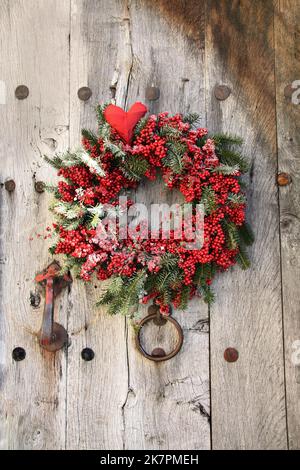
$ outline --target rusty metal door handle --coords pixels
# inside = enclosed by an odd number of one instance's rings
[[[39,342],[40,346],[50,352],[54,352],[60,349],[66,345],[68,341],[68,337],[67,332],[63,326],[58,323],[54,322],[54,299],[62,290],[65,287],[73,281],[69,274],[60,275],[60,266],[55,260],[42,272],[36,276],[35,280],[45,288],[45,304],[41,329],[38,334]]]
[[[156,305],[151,305],[148,310],[148,315],[141,320],[135,337],[136,341],[136,345],[141,354],[148,359],[156,362],[160,362],[168,360],[175,356],[180,350],[182,346],[184,338],[182,328],[176,320],[170,316],[164,316],[159,313],[159,307]],[[167,322],[171,322],[175,327],[178,335],[177,340],[175,347],[171,352],[167,354],[162,348],[155,348],[151,354],[147,353],[143,347],[141,343],[140,333],[144,325],[152,320],[156,325],[162,326]]]

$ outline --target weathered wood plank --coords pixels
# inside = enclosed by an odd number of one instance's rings
[[[123,413],[122,406],[126,399],[128,378],[126,344],[125,319],[119,317],[111,318],[105,312],[95,308],[95,304],[100,295],[100,283],[92,283],[85,287],[81,281],[75,281],[70,297],[71,305],[69,313],[68,329],[72,337],[72,343],[68,352],[68,367],[67,434],[67,447],[79,449],[122,449],[124,445]],[[110,2],[94,0],[71,0],[71,35],[70,126],[70,147],[79,146],[81,127],[96,129],[95,105],[109,100],[111,96],[110,86],[115,74],[115,66],[126,84],[126,69],[122,62],[122,55],[126,20],[123,20],[123,2],[116,1]],[[84,86],[89,86],[93,94],[88,102],[78,100],[77,90]],[[90,362],[84,362],[79,355],[84,347],[93,348],[96,357]]]
[[[174,315],[183,327],[185,339],[183,348],[176,357],[165,363],[154,363],[142,357],[135,348],[133,329],[128,327],[129,386],[127,399],[124,408],[125,449],[206,449],[210,447],[210,426],[208,332],[208,308],[202,301],[195,300],[186,312],[175,312]],[[128,106],[138,99],[148,105],[150,112],[168,111],[172,113],[193,111],[200,112],[204,126],[204,10],[198,2],[172,1],[169,6],[163,1],[144,1],[134,0],[128,4],[128,25],[130,29],[131,49],[131,65],[127,100]],[[161,182],[142,184],[136,194],[136,202],[144,202],[149,207],[151,203],[175,202]],[[166,326],[148,329],[145,344],[150,353],[154,347],[163,346],[166,350],[174,338],[170,330]],[[146,88],[150,86],[159,87],[161,97],[156,101],[147,101]],[[141,309],[143,316],[147,309]]]
[[[300,225],[300,167],[299,163],[300,141],[300,109],[299,100],[300,96],[299,83],[294,85],[298,89],[290,90],[289,86],[296,80],[300,80],[300,0],[281,0],[276,2],[275,19],[275,25],[276,93],[278,144],[278,170],[289,174],[292,180],[291,184],[280,188],[279,194],[280,206],[281,238],[284,325],[287,407],[289,445],[291,449],[300,449],[300,361],[299,346],[300,332],[299,295],[300,263],[299,259],[300,241],[299,231]],[[291,92],[295,93],[293,102]]]
[[[34,277],[36,272],[46,267],[50,258],[47,251],[49,244],[41,237],[37,239],[36,233],[44,233],[51,217],[48,213],[48,195],[35,192],[34,182],[52,179],[47,166],[42,162],[41,153],[52,154],[54,150],[60,151],[67,145],[69,108],[68,100],[69,80],[68,36],[69,32],[69,3],[56,0],[40,2],[33,0],[5,0],[0,3],[0,78],[6,85],[6,98],[0,105],[1,213],[1,312],[0,316],[1,346],[1,449],[57,449],[64,448],[65,439],[66,360],[63,350],[54,355],[42,351],[35,340],[34,333],[40,328],[43,302],[36,309],[30,305],[30,293],[35,291]],[[16,86],[25,84],[29,89],[29,97],[22,101],[16,99],[14,93]],[[12,349],[18,346],[26,349],[26,359],[20,363],[12,360]],[[7,193],[2,183],[11,178],[15,180],[16,188],[13,193]],[[60,323],[65,323],[65,304],[61,300],[58,314]],[[31,295],[32,303],[37,300]]]
[[[209,129],[241,135],[245,141],[243,150],[252,161],[249,183],[249,217],[254,229],[256,240],[250,254],[253,268],[244,272],[238,269],[220,276],[216,285],[217,300],[211,309],[211,381],[212,417],[212,444],[215,449],[286,449],[287,443],[283,357],[278,206],[278,197],[276,185],[276,127],[274,69],[273,2],[269,1],[220,1],[208,0],[207,5],[206,55],[207,91],[207,122]],[[216,101],[213,91],[214,86],[221,84],[229,85],[233,93],[224,101]],[[232,345],[240,352],[237,363],[226,363],[223,356],[224,350]]]

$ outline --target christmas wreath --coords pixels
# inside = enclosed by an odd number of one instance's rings
[[[82,130],[82,149],[45,159],[58,170],[58,176],[63,177],[56,185],[48,186],[54,197],[50,207],[56,217],[54,226],[55,242],[50,249],[51,253],[64,255],[63,270],[69,270],[76,276],[89,282],[94,274],[100,280],[111,280],[99,302],[108,306],[109,313],[133,314],[137,309],[138,303],[146,303],[151,299],[160,306],[160,313],[168,314],[172,305],[183,310],[193,296],[201,296],[206,303],[212,302],[214,297],[211,287],[212,280],[217,272],[223,272],[238,262],[244,269],[250,265],[244,248],[254,240],[251,231],[245,220],[246,199],[241,175],[249,170],[247,163],[239,151],[242,139],[225,135],[209,135],[207,129],[196,127],[198,115],[194,114],[169,116],[167,112],[146,116],[147,108],[141,103],[135,103],[127,113],[120,108],[111,104],[97,107],[98,133]],[[141,223],[135,226],[135,236],[120,237],[120,225],[115,226],[112,236],[99,236],[99,227],[109,220],[109,212],[118,215],[132,206],[134,200],[126,198],[122,208],[119,202],[120,196],[134,192],[143,178],[152,181],[160,177],[170,191],[177,190],[185,202],[193,206],[200,205],[204,208],[204,236],[202,246],[197,249],[189,249],[185,236],[180,240],[176,237],[175,228],[171,229],[168,238],[162,237],[162,228],[155,235]],[[195,213],[192,209],[192,225],[195,225]]]

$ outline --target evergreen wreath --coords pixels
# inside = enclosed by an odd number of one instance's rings
[[[238,262],[244,270],[250,264],[245,248],[253,242],[253,235],[245,219],[246,199],[241,175],[248,171],[247,163],[239,151],[242,142],[240,138],[227,135],[208,135],[207,129],[196,127],[199,115],[195,114],[169,116],[167,112],[145,117],[147,109],[142,103],[135,103],[127,114],[120,108],[111,104],[97,107],[98,134],[82,129],[82,148],[75,152],[70,152],[50,158],[46,157],[47,162],[58,170],[58,176],[65,178],[56,185],[46,187],[54,196],[50,207],[57,219],[53,225],[56,241],[50,249],[51,253],[64,255],[63,270],[72,272],[73,276],[89,281],[94,274],[99,280],[112,279],[98,303],[107,305],[110,315],[119,313],[132,316],[139,303],[146,303],[151,299],[160,306],[160,313],[169,314],[170,305],[184,310],[192,297],[199,296],[209,304],[214,298],[211,283],[216,273],[224,271]],[[160,174],[169,190],[177,189],[189,204],[203,204],[205,210],[204,223],[204,243],[201,249],[190,251],[172,235],[170,239],[132,238],[120,239],[116,236],[108,239],[98,239],[97,228],[106,215],[105,204],[110,203],[118,212],[118,199],[120,195],[136,188],[142,179],[155,180]]]

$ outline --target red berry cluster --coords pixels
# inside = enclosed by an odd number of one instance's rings
[[[119,239],[117,235],[109,239],[98,239],[97,230],[88,228],[84,224],[75,229],[69,230],[61,226],[56,227],[59,237],[54,253],[62,253],[77,259],[81,266],[81,277],[85,280],[89,280],[94,272],[101,281],[117,274],[127,278],[133,276],[141,269],[146,269],[148,276],[155,276],[162,268],[162,257],[167,253],[174,255],[177,259],[182,275],[173,288],[173,305],[180,306],[184,289],[189,285],[189,297],[195,296],[198,291],[195,282],[195,272],[200,265],[213,265],[220,270],[224,270],[235,264],[238,251],[236,247],[229,246],[225,228],[225,222],[240,226],[245,222],[245,203],[232,203],[230,196],[240,194],[239,173],[227,176],[217,171],[220,164],[214,141],[207,136],[207,129],[194,129],[178,114],[170,117],[167,112],[150,116],[139,134],[135,136],[131,145],[124,144],[116,131],[112,130],[111,135],[112,141],[131,158],[146,160],[149,165],[143,177],[154,180],[159,170],[169,190],[178,189],[187,203],[201,203],[204,192],[208,189],[214,194],[214,206],[204,219],[204,243],[201,249],[192,250],[188,249],[186,233],[180,241],[172,230],[170,239],[143,237]],[[105,172],[104,178],[99,176],[83,165],[77,165],[59,170],[58,174],[66,180],[58,182],[58,190],[62,200],[68,202],[77,202],[86,210],[99,204],[112,203],[117,204],[117,198],[122,190],[135,188],[137,183],[129,179],[122,170],[123,161],[105,148],[104,142],[100,137],[96,144],[85,137],[82,144],[90,156],[100,162]],[[179,142],[184,151],[182,158],[182,171],[178,173],[165,163],[171,149],[169,143]],[[161,292],[145,292],[140,302],[147,302],[154,297],[159,304],[161,313],[169,314],[169,306],[164,304]],[[173,130],[171,141],[163,131],[167,128]],[[209,275],[204,281],[207,287],[212,280]],[[143,230],[139,227],[141,236]]]

